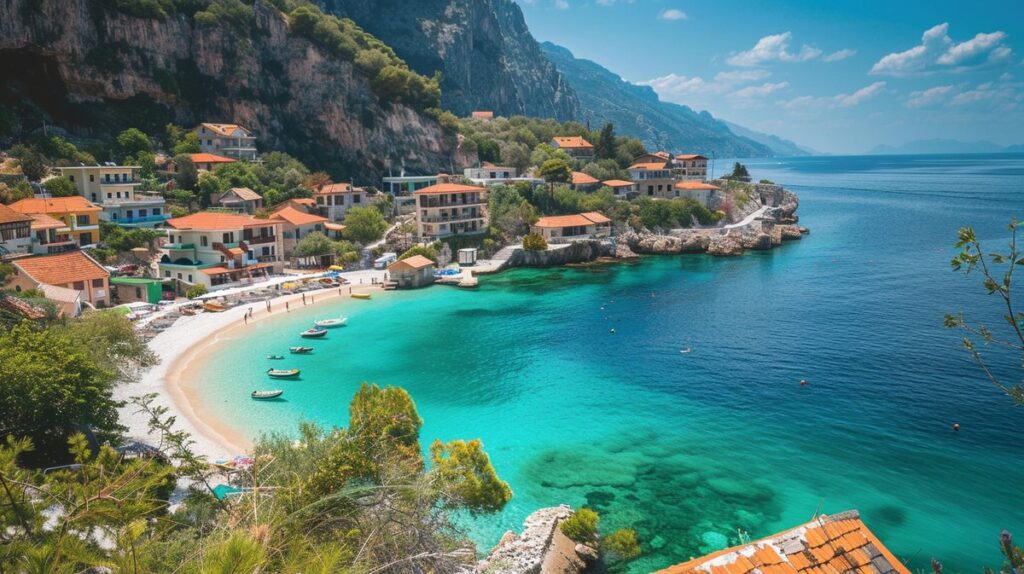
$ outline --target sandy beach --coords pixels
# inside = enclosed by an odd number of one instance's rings
[[[149,345],[159,359],[159,363],[141,376],[138,382],[119,385],[114,394],[116,399],[126,401],[132,397],[153,393],[158,395],[153,404],[168,407],[168,413],[177,418],[176,427],[190,434],[194,441],[193,450],[213,460],[245,453],[251,446],[251,441],[239,431],[221,422],[218,417],[198,400],[195,386],[202,378],[202,366],[220,345],[243,336],[246,329],[269,318],[286,314],[285,303],[293,309],[319,305],[326,301],[349,297],[350,287],[352,293],[372,292],[376,298],[385,293],[380,283],[384,271],[368,270],[343,274],[352,284],[344,286],[304,292],[308,305],[302,306],[302,294],[283,295],[270,300],[271,312],[267,311],[264,302],[238,306],[221,313],[201,313],[194,316],[184,316],[151,340]],[[155,445],[156,439],[149,436],[148,417],[129,404],[120,409],[120,420],[128,429],[126,435],[129,439]],[[251,307],[254,313],[247,323],[243,317]],[[377,279],[378,284],[372,284],[371,277]]]

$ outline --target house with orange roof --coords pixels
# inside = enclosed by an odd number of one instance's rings
[[[210,289],[222,288],[240,281],[251,281],[283,270],[283,263],[282,220],[260,219],[249,215],[206,211],[168,220],[167,225],[169,243],[162,246],[165,251],[158,265],[160,277],[173,279],[179,287],[201,284]]]
[[[263,207],[263,197],[251,189],[246,187],[238,187],[236,188],[231,188],[222,193],[211,198],[212,205],[234,210],[251,215]]]
[[[332,222],[338,223],[343,221],[348,209],[367,205],[367,191],[363,188],[355,187],[350,183],[332,183],[323,186],[314,192],[314,199],[320,214]]]
[[[63,227],[56,229],[56,233],[66,236],[80,246],[97,243],[100,239],[99,222],[102,209],[81,196],[77,195],[68,197],[52,198],[26,198],[9,205],[12,210],[28,215],[45,214],[64,223]]]
[[[252,131],[238,124],[226,123],[202,123],[194,130],[198,137],[201,151],[231,158],[242,161],[253,161],[257,160],[256,138]]]
[[[43,213],[29,215],[32,219],[31,227],[32,239],[31,254],[52,254],[77,249],[77,245],[67,232],[67,225],[62,221]]]
[[[486,121],[492,120],[494,117],[494,111],[488,111],[480,110],[478,111],[473,111],[471,114],[471,118]]]
[[[550,143],[551,146],[563,150],[573,158],[586,160],[594,158],[594,146],[584,138],[579,136],[555,136]]]
[[[542,217],[531,225],[531,233],[538,234],[544,237],[549,242],[553,242],[609,237],[611,230],[611,220],[599,212],[587,212],[578,214]]]
[[[387,176],[382,178],[383,188],[383,192],[396,196],[411,194],[417,190],[422,189],[439,183],[439,177],[437,174],[431,175],[407,175],[403,173],[399,176]]]
[[[8,281],[8,287],[20,292],[25,290],[38,289],[61,306],[63,311],[72,315],[77,314],[79,302],[84,302],[94,307],[104,307],[110,304],[109,281],[110,273],[99,263],[83,251],[76,250],[63,253],[48,255],[38,255],[16,259],[11,262],[14,272]]]
[[[198,153],[189,154],[189,156],[198,171],[213,171],[217,166],[233,163],[239,160],[228,157],[206,152]]]
[[[698,154],[681,154],[674,157],[674,172],[677,177],[688,180],[705,181],[707,178],[707,172],[708,158]]]
[[[672,187],[675,181],[672,175],[671,162],[663,160],[650,162],[636,162],[627,168],[631,178],[637,185],[637,190],[641,196],[666,198],[672,195]]]
[[[911,574],[908,569],[868,528],[857,511],[849,511],[829,516],[822,515],[802,525],[756,541],[722,550],[659,571],[655,574],[817,574],[840,573],[873,574]]]
[[[297,209],[291,206],[286,206],[272,213],[269,219],[282,222],[282,239],[284,255],[290,257],[298,241],[312,232],[327,233],[326,226],[328,218]]]
[[[721,189],[719,187],[712,184],[701,181],[689,180],[684,180],[676,182],[673,187],[674,197],[679,198],[690,198],[696,200],[706,207],[710,207],[711,199],[713,193]]]
[[[578,191],[591,191],[597,188],[600,184],[599,180],[583,172],[572,171],[571,183],[574,189]]]
[[[434,282],[434,270],[436,265],[434,261],[422,255],[414,255],[390,264],[387,269],[391,281],[395,282],[399,288],[414,288],[426,286]]]
[[[32,243],[32,216],[14,210],[0,203],[0,259],[13,255],[29,253]]]
[[[142,182],[138,174],[140,166],[121,166],[109,163],[104,165],[60,167],[56,169],[75,184],[78,194],[101,207],[100,219],[126,227],[153,227],[161,224],[169,218],[165,200],[160,194],[139,191],[138,187]]]
[[[487,196],[487,188],[454,183],[439,183],[432,186],[420,189],[414,192],[417,236],[424,239],[434,239],[463,234],[479,234],[487,231],[489,222],[486,210]]]
[[[636,196],[636,185],[633,181],[613,179],[611,180],[606,180],[601,182],[601,185],[611,188],[615,195],[620,198],[631,199]]]

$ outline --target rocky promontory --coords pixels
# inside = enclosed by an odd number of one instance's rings
[[[562,505],[557,507],[545,508],[535,511],[525,519],[522,532],[518,534],[508,531],[485,559],[478,563],[473,572],[481,574],[578,574],[585,570],[589,562],[596,560],[598,555],[596,550],[588,546],[578,544],[567,537],[558,526],[574,512],[568,505]]]

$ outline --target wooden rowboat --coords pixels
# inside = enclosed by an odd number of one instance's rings
[[[267,370],[267,374],[271,377],[278,378],[288,378],[297,377],[300,373],[300,369],[274,369],[272,368]]]
[[[269,390],[267,391],[252,391],[251,398],[255,400],[269,400],[274,399],[279,397],[283,394],[284,390]]]
[[[211,301],[203,304],[204,310],[208,312],[224,312],[227,308],[223,304]]]

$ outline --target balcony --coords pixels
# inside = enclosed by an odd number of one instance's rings
[[[195,243],[169,243],[164,245],[164,249],[171,250],[195,250]]]
[[[422,201],[418,202],[418,207],[422,209],[430,209],[467,206],[480,206],[488,204],[485,198],[481,198],[477,200],[473,200],[450,202]]]
[[[456,214],[458,215],[440,216],[423,216],[418,218],[421,223],[442,223],[477,220],[485,219],[484,214]]]
[[[245,238],[244,240],[247,244],[252,245],[259,245],[263,244],[276,243],[277,239],[276,234],[271,236],[258,236],[250,238]]]
[[[78,248],[78,244],[73,241],[69,240],[61,241],[47,243],[39,243],[33,242],[31,248],[31,252],[37,255],[41,255],[61,253],[74,250]]]
[[[119,224],[136,224],[155,223],[159,223],[170,219],[170,215],[166,214],[161,214],[157,215],[140,216],[130,217],[123,217],[113,221]]]

